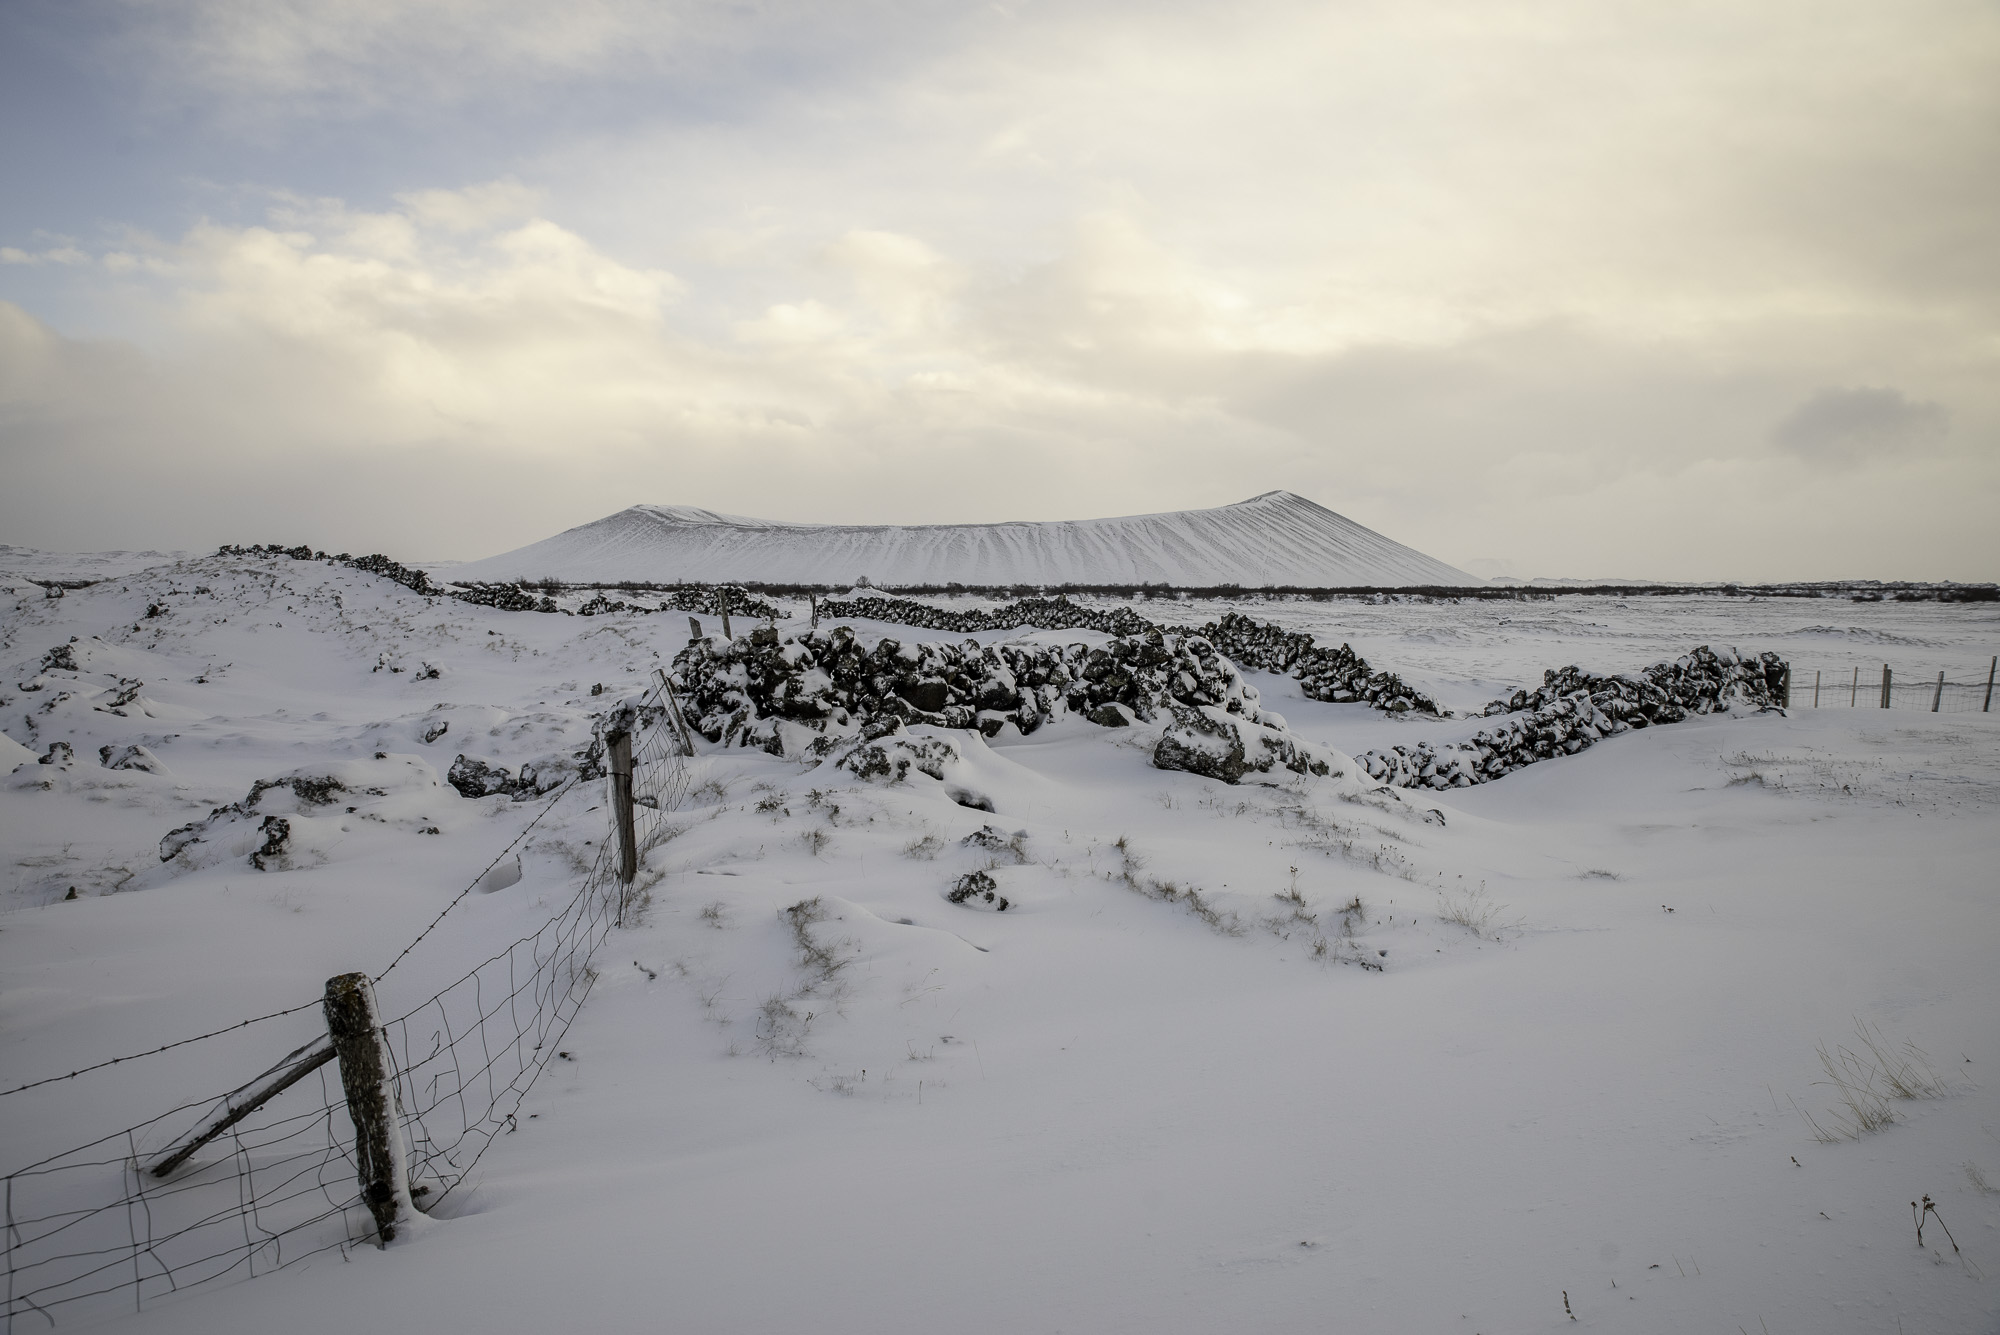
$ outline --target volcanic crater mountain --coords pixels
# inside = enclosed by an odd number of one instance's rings
[[[961,583],[969,586],[1165,584],[1182,587],[1331,587],[1472,586],[1485,582],[1291,492],[1279,490],[1216,508],[1086,520],[922,525],[827,525],[755,519],[682,506],[637,505],[515,550],[450,568],[454,581],[502,581],[549,578],[575,583],[716,582],[824,585],[866,581],[884,587]]]

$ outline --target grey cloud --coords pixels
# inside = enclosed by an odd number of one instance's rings
[[[1801,404],[1778,424],[1771,435],[1778,446],[1807,458],[1852,463],[1933,450],[1944,441],[1950,427],[1950,414],[1938,403],[1914,400],[1894,388],[1824,388]]]

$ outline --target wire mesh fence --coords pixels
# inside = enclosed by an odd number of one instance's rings
[[[1953,677],[1941,670],[1934,675],[1898,672],[1886,663],[1878,672],[1854,666],[1831,669],[1792,669],[1791,704],[1794,708],[1847,708],[1910,709],[1941,713],[1992,712],[1995,703],[1996,671],[2000,669],[2000,657],[1993,657],[1983,669]]]
[[[302,1082],[296,1095],[244,1118],[211,1144],[212,1151],[163,1180],[152,1176],[153,1160],[202,1126],[212,1103],[190,1104],[11,1173],[4,1180],[7,1330],[20,1315],[55,1325],[57,1312],[87,1307],[96,1315],[228,1277],[260,1274],[327,1250],[345,1247],[365,1222],[352,1155],[353,1136],[337,1075],[321,1066],[318,1080]]]
[[[202,1285],[255,1275],[372,1239],[374,1221],[362,1198],[350,1115],[337,1066],[323,1040],[295,1053],[248,1085],[198,1100],[8,1173],[0,1182],[6,1286],[4,1330],[52,1328],[59,1318],[99,1318]],[[591,958],[628,906],[612,838],[601,838],[573,893],[549,919],[382,1026],[407,1147],[411,1196],[426,1211],[457,1191],[492,1142],[516,1128],[519,1106],[567,1032],[595,980]],[[612,719],[633,735],[633,783],[640,854],[668,834],[667,816],[687,793],[686,739],[664,680]],[[577,781],[562,788],[515,839],[512,848],[574,791],[595,792]],[[239,1024],[167,1048],[237,1033]],[[407,946],[377,978],[385,977],[410,954]],[[33,1080],[6,1094],[52,1083]]]
[[[611,840],[599,840],[599,852],[578,891],[556,916],[385,1026],[410,1154],[409,1175],[412,1196],[422,1208],[433,1208],[460,1185],[496,1136],[513,1132],[520,1101],[546,1065],[595,981],[590,960],[617,918],[622,891],[612,874]]]

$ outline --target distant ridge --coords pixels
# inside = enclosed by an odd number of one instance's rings
[[[1188,588],[1220,585],[1333,587],[1476,586],[1485,582],[1287,491],[1272,491],[1239,503],[1208,509],[1089,520],[946,525],[848,526],[791,523],[725,515],[693,507],[638,505],[513,551],[449,568],[453,581],[502,581],[551,577],[573,583],[690,582],[844,585],[863,579],[883,588],[956,582],[972,586],[1159,583]]]

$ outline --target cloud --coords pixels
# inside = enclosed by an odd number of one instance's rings
[[[1430,343],[1362,342],[1316,329],[1314,303],[1289,301],[1277,312],[1124,212],[1082,214],[1050,260],[1019,272],[966,262],[913,235],[855,228],[757,270],[787,296],[735,312],[736,288],[628,262],[548,218],[515,216],[521,195],[477,188],[409,193],[392,211],[353,210],[337,201],[281,199],[261,225],[200,224],[177,241],[138,246],[163,277],[126,276],[166,323],[157,348],[65,337],[16,308],[0,306],[0,520],[17,541],[133,547],[277,538],[422,555],[487,555],[638,501],[700,503],[737,513],[856,522],[1071,517],[1216,504],[1287,485],[1447,560],[1496,553],[1519,569],[1589,568],[1747,578],[1824,524],[1854,523],[1918,476],[1867,492],[1814,490],[1758,450],[1760,423],[1800,396],[1799,369],[1778,359],[1716,368],[1703,345],[1638,342],[1579,320],[1498,327]],[[1974,467],[1934,514],[1993,492],[1993,468]],[[1839,418],[1880,423],[1882,390]],[[1925,537],[1941,553],[1970,550],[1944,527]],[[1895,396],[1904,420],[1924,420],[1925,406]]]
[[[66,265],[76,265],[89,264],[91,256],[72,245],[63,245],[38,251],[27,251],[13,246],[0,246],[0,264],[35,266],[47,264]]]
[[[396,197],[416,224],[442,227],[454,233],[473,232],[502,223],[532,216],[545,200],[545,192],[509,179],[454,190],[432,189],[402,193]]]
[[[1780,447],[1810,459],[1844,463],[1881,462],[1935,449],[1947,438],[1951,415],[1938,403],[1912,400],[1894,388],[1822,388],[1778,423],[1772,438]]]
[[[1211,503],[1289,485],[1452,561],[1486,556],[1531,571],[1751,574],[1754,562],[1847,558],[1877,510],[1960,575],[2000,565],[2000,539],[1938,515],[2000,494],[2000,261],[1988,238],[2000,207],[1999,11],[1948,0],[1796,6],[1413,3],[933,5],[877,0],[850,5],[429,0],[134,5],[130,48],[174,105],[158,175],[252,183],[191,193],[159,242],[121,234],[94,265],[4,265],[5,292],[53,326],[125,331],[124,345],[46,334],[96,425],[62,434],[85,406],[24,389],[0,452],[59,437],[121,478],[170,453],[199,494],[426,535],[426,545],[476,555],[501,519],[533,536],[643,498],[791,518],[866,520],[1058,517]],[[325,479],[334,459],[413,481],[345,514]],[[108,513],[41,496],[0,511]],[[49,238],[88,231],[74,220],[29,218]],[[499,181],[442,190],[470,162]]]

